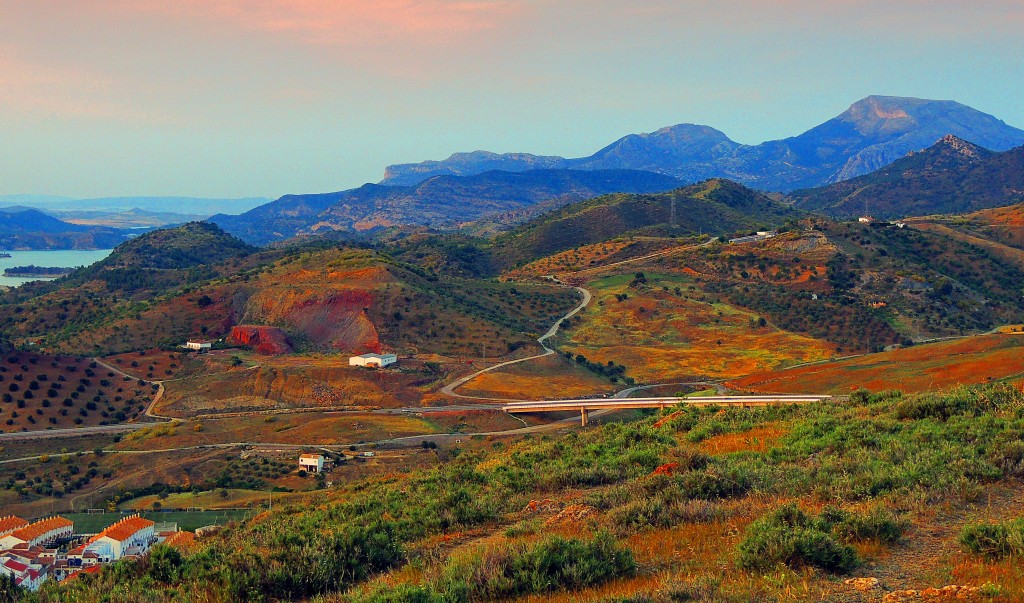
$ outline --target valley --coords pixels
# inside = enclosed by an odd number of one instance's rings
[[[978,168],[979,161],[1006,162],[1017,150],[993,153],[946,138],[878,171],[808,191],[771,195],[719,176],[686,185],[664,174],[561,170],[435,176],[418,187],[369,186],[354,192],[288,196],[246,214],[154,230],[126,240],[99,261],[57,279],[0,292],[0,513],[35,519],[60,513],[89,535],[131,513],[184,530],[142,558],[44,586],[28,600],[145,600],[477,601],[878,600],[897,591],[952,585],[967,597],[1016,600],[1024,596],[1017,551],[991,555],[977,533],[992,524],[1011,534],[1022,512],[1024,414],[1024,237],[1011,170]],[[965,204],[950,204],[942,186],[908,206],[897,195],[928,189],[938,165],[956,183],[984,181]],[[843,186],[906,209],[859,217]],[[457,214],[443,205],[450,193],[465,201]],[[953,164],[966,157],[970,172],[957,181]]]

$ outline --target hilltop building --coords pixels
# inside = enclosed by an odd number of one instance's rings
[[[44,545],[63,538],[70,538],[74,533],[73,522],[62,517],[56,516],[35,522],[9,532],[0,538],[0,550],[6,550],[13,549],[21,545],[31,547]]]
[[[299,469],[314,473],[318,473],[322,472],[324,468],[325,458],[323,455],[313,454],[302,454],[299,458]]]
[[[381,368],[393,364],[397,362],[397,355],[393,354],[383,354],[369,353],[361,355],[349,357],[349,362],[350,366],[360,366]]]

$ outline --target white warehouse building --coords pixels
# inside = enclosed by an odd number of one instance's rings
[[[349,362],[350,366],[355,366],[374,367],[381,368],[393,364],[397,362],[397,355],[393,354],[381,354],[370,353],[361,355],[349,357]]]

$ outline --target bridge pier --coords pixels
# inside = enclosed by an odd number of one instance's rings
[[[585,407],[581,407],[581,426],[588,426],[589,415],[588,411]]]

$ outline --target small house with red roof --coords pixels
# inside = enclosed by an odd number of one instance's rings
[[[47,577],[47,566],[31,563],[26,563],[10,557],[0,558],[0,574],[12,577],[16,585],[31,591],[37,590]]]

